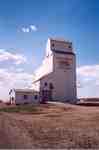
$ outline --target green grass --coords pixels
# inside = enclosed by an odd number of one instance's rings
[[[40,108],[36,106],[32,105],[18,105],[20,106],[9,107],[9,106],[5,108],[0,108],[0,112],[6,112],[10,113],[15,112],[16,113],[21,112],[32,113],[36,113],[41,110],[40,109]]]

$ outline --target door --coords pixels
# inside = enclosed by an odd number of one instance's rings
[[[53,100],[52,99],[52,91],[50,90],[42,90],[41,95],[41,102],[45,103],[45,102]]]

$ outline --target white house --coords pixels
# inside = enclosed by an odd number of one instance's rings
[[[77,101],[76,94],[76,57],[74,51],[73,52],[72,42],[67,41],[63,40],[49,38],[46,47],[45,57],[43,61],[41,66],[35,71],[35,77],[33,83],[33,88],[34,90],[39,92],[41,100],[47,100],[69,102],[75,102]]]
[[[32,104],[36,103],[35,104],[39,102],[39,93],[33,90],[29,89],[14,89],[10,91],[10,100],[11,104],[18,104],[16,105],[21,104],[31,104],[34,103]]]

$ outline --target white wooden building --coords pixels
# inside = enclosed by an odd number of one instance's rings
[[[34,103],[32,104],[36,103],[34,104],[39,103],[39,93],[33,90],[29,89],[13,89],[12,91],[11,89],[10,96],[10,100],[11,104],[18,104],[16,105],[21,104],[31,104]]]
[[[48,39],[47,45],[46,48],[45,56],[41,66],[35,71],[35,77],[33,83],[33,89],[39,92],[42,100],[45,99],[55,101],[60,101],[67,102],[67,101],[72,103],[77,101],[76,94],[76,57],[74,51],[73,52],[72,42],[67,41],[63,40],[55,39]]]

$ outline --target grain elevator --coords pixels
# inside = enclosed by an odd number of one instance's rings
[[[33,89],[39,92],[41,100],[45,99],[53,101],[57,101],[68,102],[73,103],[71,102],[76,102],[77,98],[76,100],[76,57],[73,49],[72,42],[63,40],[61,39],[55,39],[49,38],[47,42],[45,54],[44,58],[41,65],[35,72],[35,74],[33,82]]]

